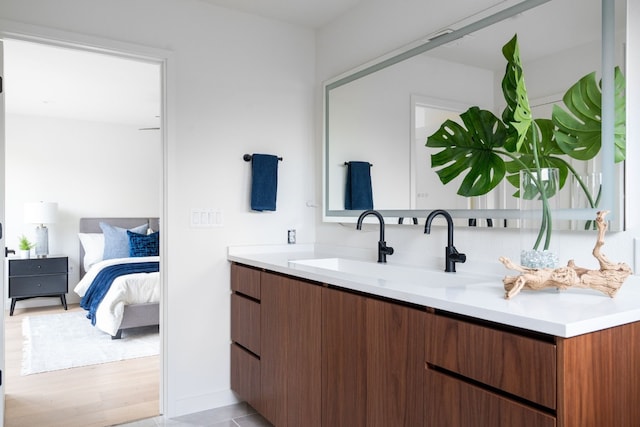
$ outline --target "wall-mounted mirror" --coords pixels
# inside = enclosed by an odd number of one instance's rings
[[[501,84],[507,63],[500,49],[517,33],[525,80],[534,118],[550,118],[553,104],[563,105],[562,98],[566,91],[582,77],[592,72],[602,81],[602,149],[594,159],[587,161],[569,160],[580,176],[589,181],[601,194],[598,207],[593,209],[581,199],[581,193],[569,178],[558,198],[559,217],[567,228],[579,228],[578,222],[594,218],[598,209],[610,209],[611,229],[623,229],[622,189],[623,163],[613,164],[614,121],[613,67],[619,66],[624,75],[626,0],[527,0],[522,1],[483,1],[483,11],[467,17],[409,46],[326,82],[324,89],[324,220],[331,222],[351,222],[361,213],[361,209],[345,210],[347,162],[369,162],[374,209],[381,211],[387,217],[424,218],[431,209],[442,208],[449,210],[459,224],[467,224],[469,218],[478,218],[477,225],[486,225],[489,217],[493,226],[517,226],[518,210],[517,199],[512,196],[516,189],[506,181],[485,196],[468,198],[456,194],[459,180],[443,185],[431,165],[430,157],[438,151],[425,146],[426,139],[447,119],[459,120],[459,114],[474,105],[500,116],[505,105]]]

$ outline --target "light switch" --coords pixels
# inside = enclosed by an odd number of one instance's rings
[[[200,211],[193,209],[192,208],[191,215],[191,223],[190,221],[191,226],[199,226],[201,222],[200,221]]]
[[[190,218],[190,226],[196,228],[204,228],[219,227],[223,226],[223,215],[221,209],[207,208],[192,208]]]

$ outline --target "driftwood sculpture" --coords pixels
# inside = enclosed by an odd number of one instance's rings
[[[514,263],[504,256],[499,259],[507,268],[520,272],[519,276],[507,276],[503,279],[504,287],[506,291],[505,298],[510,300],[523,289],[538,290],[553,287],[560,289],[566,289],[571,287],[580,288],[588,288],[600,291],[613,298],[626,279],[632,272],[630,267],[625,263],[613,263],[607,259],[605,255],[600,252],[601,248],[604,244],[604,237],[607,227],[604,219],[609,211],[601,211],[597,213],[596,222],[598,230],[598,236],[592,254],[599,261],[600,270],[591,270],[576,266],[573,260],[569,261],[566,267],[560,267],[555,269],[547,268],[537,269],[524,267]]]

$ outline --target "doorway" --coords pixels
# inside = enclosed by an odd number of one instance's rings
[[[160,61],[89,50],[78,46],[63,46],[28,40],[4,39],[4,72],[6,92],[6,153],[5,157],[6,179],[3,196],[6,204],[5,245],[16,248],[17,236],[30,233],[32,226],[23,222],[23,204],[29,200],[50,200],[59,204],[58,222],[49,227],[49,248],[54,253],[69,256],[69,303],[71,308],[80,299],[72,291],[78,280],[78,218],[93,216],[162,216],[164,205],[162,184],[164,141],[161,129],[163,105],[163,67]],[[63,309],[45,298],[21,302],[15,309],[37,313]],[[155,392],[158,399],[156,415],[162,408],[161,383]],[[9,404],[5,413],[6,419],[10,418],[12,408]],[[10,381],[6,388],[8,400],[11,393]],[[158,362],[156,375],[161,377]],[[118,418],[112,423],[128,421]]]

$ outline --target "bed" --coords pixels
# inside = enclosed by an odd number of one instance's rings
[[[159,324],[159,303],[160,287],[159,272],[151,273],[149,271],[139,272],[117,278],[95,310],[95,315],[91,320],[98,328],[111,335],[113,339],[121,339],[123,330],[139,327]],[[99,275],[100,271],[110,266],[138,263],[150,264],[159,261],[159,256],[142,256],[134,258],[120,254],[107,254],[108,249],[105,245],[106,240],[111,238],[111,233],[114,228],[133,230],[137,236],[147,235],[141,231],[148,228],[155,232],[159,231],[159,218],[81,218],[79,225],[80,240],[79,261],[80,282],[73,290],[83,298],[93,280]],[[103,252],[96,250],[101,243]],[[101,223],[108,225],[101,228]]]

